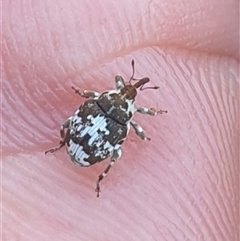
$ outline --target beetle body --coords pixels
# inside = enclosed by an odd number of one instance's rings
[[[67,151],[70,156],[72,161],[76,164],[84,167],[89,166],[106,159],[108,157],[113,153],[113,150],[118,150],[121,144],[122,144],[126,137],[130,128],[130,122],[123,124],[120,121],[121,118],[111,118],[103,109],[98,102],[98,100],[88,100],[82,104],[73,116],[68,119],[68,123],[69,123],[65,137],[65,143]]]
[[[134,62],[132,59],[132,65],[133,73],[129,81],[125,82],[121,76],[116,76],[115,79],[116,89],[103,92],[102,94],[94,91],[86,91],[81,92],[73,87],[72,88],[76,93],[85,98],[88,98],[71,117],[68,118],[61,127],[60,132],[61,138],[60,143],[57,147],[44,152],[46,153],[50,152],[52,153],[60,149],[65,145],[68,153],[72,161],[79,166],[86,167],[102,161],[109,157],[110,157],[110,162],[106,169],[99,175],[96,187],[97,197],[99,197],[100,189],[100,183],[104,178],[117,159],[119,159],[122,153],[121,146],[127,136],[131,125],[139,137],[144,140],[151,138],[146,137],[141,126],[132,120],[135,112],[137,112],[154,116],[160,113],[168,112],[163,110],[156,111],[155,109],[142,107],[136,108],[134,104],[135,98],[137,94],[137,89],[144,90],[143,85],[150,81],[147,77],[140,79],[134,79]],[[148,87],[144,89],[158,89],[158,87]],[[136,80],[138,81],[133,84],[130,82]]]

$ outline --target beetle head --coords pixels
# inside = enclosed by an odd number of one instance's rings
[[[127,99],[135,99],[135,98],[137,94],[137,90],[139,87],[140,91],[148,89],[156,89],[160,88],[157,86],[149,87],[145,87],[144,89],[144,85],[150,81],[151,80],[147,77],[146,77],[139,79],[135,79],[134,76],[135,73],[134,60],[131,61],[132,69],[132,75],[129,80],[127,84],[121,89],[121,94],[126,96]],[[132,84],[132,81],[138,81],[134,84]]]

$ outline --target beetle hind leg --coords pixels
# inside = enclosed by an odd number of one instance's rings
[[[100,185],[101,181],[107,176],[107,174],[113,165],[115,164],[116,160],[120,158],[122,153],[120,146],[119,148],[114,150],[112,155],[111,158],[110,162],[106,169],[99,175],[96,185],[96,189],[95,190],[97,193],[97,197],[101,196],[100,195],[101,190]]]
[[[71,120],[71,117],[67,119],[61,127],[60,129],[60,133],[61,139],[59,143],[59,145],[54,148],[50,149],[44,152],[46,153],[44,154],[53,153],[59,150],[65,145],[66,141],[65,138],[66,140],[65,132],[64,132],[66,128],[68,128],[70,124]]]
[[[59,145],[57,147],[50,149],[44,152],[46,153],[44,154],[53,153],[61,149],[65,144],[65,142],[61,141],[60,141]]]

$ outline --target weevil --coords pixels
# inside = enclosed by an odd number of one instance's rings
[[[76,111],[73,115],[68,118],[63,124],[60,129],[61,140],[58,146],[45,152],[45,154],[49,153],[53,153],[65,146],[72,162],[82,167],[87,167],[104,160],[110,156],[110,162],[106,168],[98,177],[95,190],[98,198],[101,190],[100,184],[116,161],[122,156],[122,149],[121,147],[127,136],[131,126],[142,140],[151,140],[145,134],[142,127],[137,123],[133,119],[135,112],[152,116],[156,116],[158,114],[167,113],[167,110],[155,110],[154,108],[138,107],[134,104],[138,89],[141,91],[147,89],[158,89],[158,86],[148,87],[143,86],[151,80],[147,77],[139,79],[134,79],[135,69],[134,59],[131,63],[132,69],[132,75],[128,81],[125,81],[120,75],[115,76],[115,83],[116,89],[112,90],[108,90],[101,93],[93,91],[84,90],[82,93],[79,89],[72,87],[73,91],[82,97],[87,99]]]

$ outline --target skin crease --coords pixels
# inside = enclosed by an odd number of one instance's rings
[[[51,240],[118,240],[237,241],[239,222],[238,136],[239,83],[238,68],[238,2],[234,0],[226,1],[156,1],[91,1],[17,1],[4,1],[3,10],[2,114],[2,230],[2,240],[46,241]],[[130,60],[135,59],[136,77],[148,76],[151,80],[150,85],[158,85],[161,89],[141,91],[136,99],[136,105],[168,110],[168,114],[153,117],[136,114],[134,118],[144,129],[151,141],[142,141],[132,130],[123,146],[123,155],[103,182],[101,196],[97,199],[94,190],[97,177],[108,164],[108,160],[89,168],[79,168],[71,163],[64,149],[52,155],[44,156],[44,151],[58,144],[60,126],[84,100],[70,89],[72,85],[82,90],[87,89],[101,91],[114,88],[114,75],[119,74],[128,79],[131,74]]]

